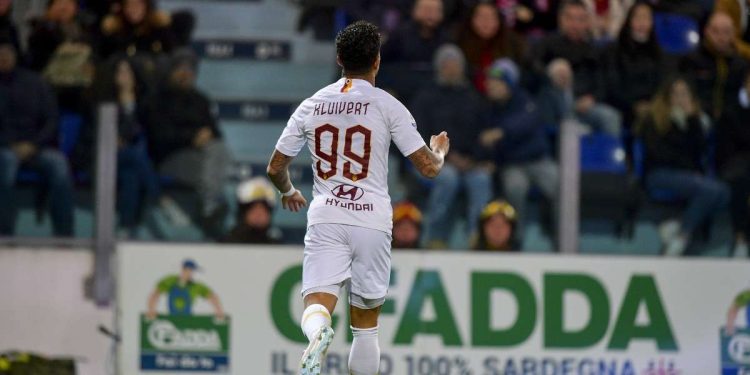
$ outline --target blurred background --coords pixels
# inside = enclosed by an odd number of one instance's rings
[[[282,212],[264,177],[264,167],[284,124],[298,103],[337,77],[334,40],[337,31],[362,18],[380,25],[384,41],[378,85],[408,105],[425,137],[446,129],[454,140],[446,171],[435,181],[421,180],[398,154],[392,156],[389,185],[394,204],[401,202],[406,221],[416,224],[408,248],[499,249],[518,251],[557,251],[561,225],[574,220],[575,251],[635,254],[747,255],[750,146],[746,139],[746,67],[750,49],[745,3],[738,1],[476,1],[113,1],[58,1],[3,2],[3,82],[0,234],[7,237],[55,237],[90,238],[96,234],[97,147],[114,156],[115,214],[99,223],[113,223],[115,239],[299,244],[304,234],[305,216]],[[100,104],[115,103],[116,139],[100,140]],[[485,223],[481,213],[495,199],[513,208],[507,223]],[[294,181],[309,194],[312,177],[307,153],[294,161]],[[513,232],[489,245],[478,242],[506,225]],[[573,145],[563,146],[565,123],[570,124]],[[570,189],[560,186],[572,178]]]
[[[390,157],[389,186],[394,206],[394,248],[446,253],[476,251],[748,258],[750,213],[750,3],[742,0],[145,0],[0,0],[0,248],[20,257],[30,248],[87,250],[85,295],[105,307],[113,298],[112,254],[119,242],[149,242],[302,245],[306,216],[281,210],[278,194],[265,177],[265,166],[290,115],[300,102],[341,75],[335,61],[335,35],[348,24],[363,19],[379,25],[383,37],[382,62],[377,84],[409,107],[424,138],[448,130],[452,147],[442,174],[434,180],[423,180],[396,150]],[[312,184],[309,153],[304,152],[291,165],[292,180],[309,198]],[[2,286],[9,296],[18,290],[18,279]]]

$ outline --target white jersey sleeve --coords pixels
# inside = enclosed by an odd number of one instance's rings
[[[393,141],[404,156],[408,156],[425,146],[425,142],[417,130],[417,126],[416,122],[411,114],[405,106],[394,98],[390,102],[386,111],[389,122],[391,137]]]
[[[303,122],[299,120],[301,111],[303,107],[301,104],[292,116],[291,116],[278,141],[275,148],[284,155],[292,157],[297,156],[305,145],[307,140],[302,126]]]

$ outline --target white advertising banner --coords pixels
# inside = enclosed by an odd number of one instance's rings
[[[724,260],[599,257],[453,252],[395,252],[393,256],[393,273],[389,294],[380,319],[381,375],[409,375],[555,375],[559,374],[602,375],[677,375],[750,374],[750,334],[745,306],[750,300],[750,263]],[[298,373],[297,364],[306,343],[299,327],[302,304],[300,294],[302,248],[147,244],[122,244],[118,250],[118,309],[122,342],[119,360],[121,374],[150,374],[220,373],[244,375],[290,375]],[[327,357],[325,374],[348,374],[346,364],[351,339],[346,308],[341,302],[335,311],[333,329],[338,333]],[[734,329],[726,330],[728,316],[734,316]]]

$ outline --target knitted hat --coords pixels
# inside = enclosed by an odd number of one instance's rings
[[[515,87],[519,84],[520,78],[520,72],[518,67],[514,61],[508,58],[502,58],[494,61],[487,69],[486,74],[487,78],[502,80],[511,87]]]
[[[453,44],[444,44],[438,48],[434,55],[434,59],[433,62],[436,69],[444,62],[447,60],[457,60],[464,68],[466,61],[464,55],[461,49],[457,46]]]

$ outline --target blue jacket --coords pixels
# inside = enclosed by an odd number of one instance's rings
[[[500,128],[503,132],[503,137],[496,145],[494,152],[495,160],[499,166],[529,162],[538,160],[548,156],[550,152],[550,148],[548,138],[543,121],[535,104],[523,90],[517,90],[509,101],[505,103],[492,102],[490,106],[488,121],[489,128]]]

